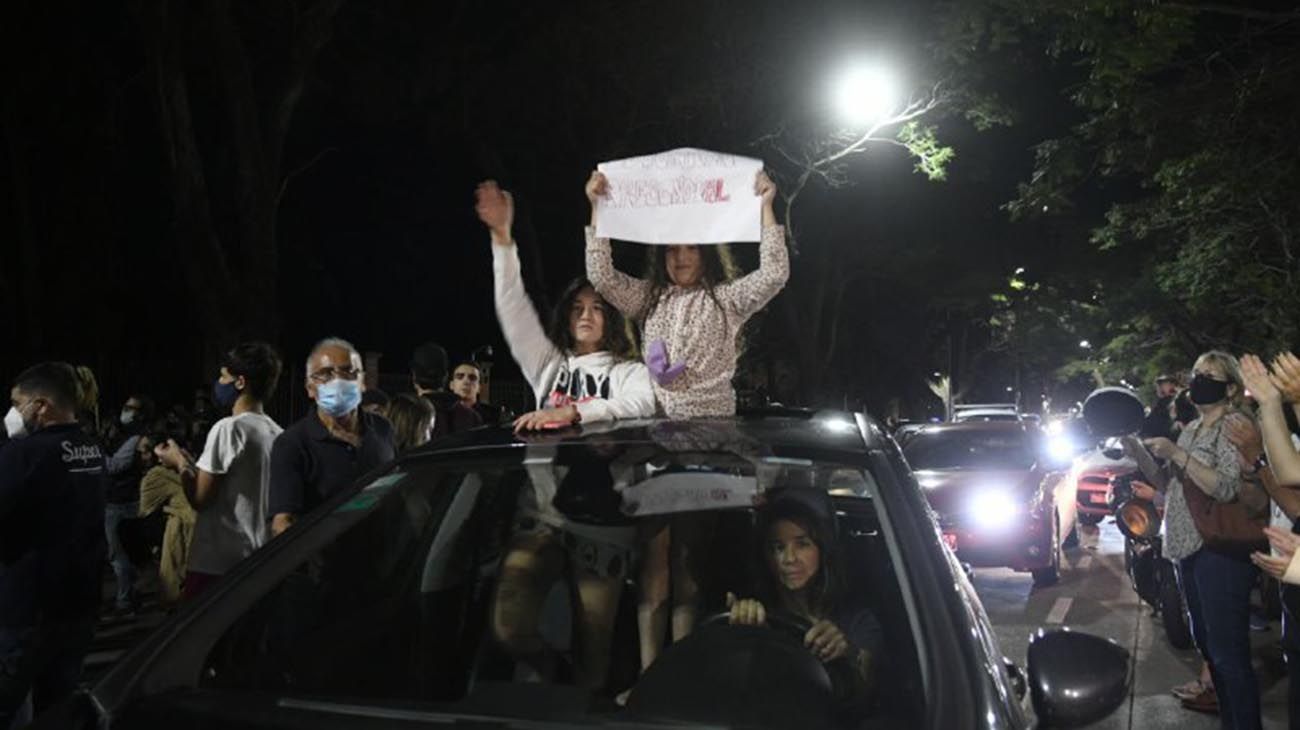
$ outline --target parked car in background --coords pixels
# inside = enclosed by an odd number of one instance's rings
[[[951,418],[952,422],[977,421],[1020,421],[1021,417],[1018,406],[1014,404],[963,404],[954,406]]]
[[[1122,449],[1112,440],[1084,453],[1074,460],[1067,479],[1075,484],[1079,522],[1085,525],[1097,525],[1113,512],[1109,501],[1110,483],[1116,477],[1137,472],[1137,463],[1123,453]]]
[[[687,421],[650,420],[586,426],[521,439],[506,429],[473,430],[403,456],[343,490],[231,571],[129,653],[95,685],[38,719],[38,729],[363,727],[636,728],[658,727],[1014,729],[1079,726],[1100,720],[1126,700],[1129,690],[1129,652],[1113,642],[1076,631],[1040,629],[1028,648],[1027,670],[1005,659],[973,587],[944,543],[916,480],[894,442],[865,415],[784,412]],[[754,579],[774,570],[769,535],[753,534],[767,507],[796,498],[826,523],[814,546],[840,580],[839,611],[878,622],[878,642],[866,693],[840,683],[864,677],[853,668],[819,661],[804,645],[808,620],[769,607],[766,626],[732,626],[726,595],[754,596]],[[514,537],[563,535],[553,559],[571,561],[615,583],[622,593],[613,622],[605,681],[595,690],[574,682],[572,629],[581,619],[563,589],[552,600],[497,602],[502,565]],[[622,538],[669,519],[698,526],[694,570],[701,591],[699,619],[689,636],[669,646],[643,674],[638,659],[636,574]],[[543,650],[555,653],[557,672],[540,676],[523,671],[526,655],[508,652],[501,636],[540,627]],[[528,516],[543,508],[552,517],[543,525]],[[986,438],[1011,444],[1011,431]],[[1017,465],[1029,454],[1012,447]],[[625,707],[613,699],[630,688]],[[970,430],[1015,424],[972,424]]]
[[[1076,515],[1073,483],[1065,478],[1064,466],[1051,461],[1042,431],[1026,423],[1005,421],[971,421],[930,426],[911,437],[902,449],[937,517],[944,537],[959,559],[975,567],[1005,567],[1032,573],[1036,585],[1052,584],[1059,578],[1062,544],[1073,530]]]

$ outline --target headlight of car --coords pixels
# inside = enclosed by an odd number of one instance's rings
[[[1023,505],[1006,490],[998,489],[990,489],[982,491],[974,497],[969,506],[969,510],[975,522],[979,527],[992,530],[1003,529],[1010,526],[1023,509]]]
[[[1048,457],[1057,464],[1067,464],[1071,462],[1074,456],[1076,448],[1074,440],[1067,435],[1063,434],[1052,435],[1048,440],[1047,445]]]

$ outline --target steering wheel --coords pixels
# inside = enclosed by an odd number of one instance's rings
[[[631,715],[680,721],[767,728],[830,727],[834,696],[833,684],[824,664],[804,646],[804,637],[813,624],[808,619],[785,611],[768,612],[766,626],[731,626],[729,610],[706,615],[688,636],[668,647],[643,675],[630,696],[627,708]]]

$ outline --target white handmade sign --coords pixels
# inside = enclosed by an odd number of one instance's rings
[[[698,149],[682,148],[658,154],[601,163],[598,167],[608,181],[607,195],[597,201],[597,236],[651,244],[714,244],[738,241],[759,241],[761,237],[760,197],[753,192],[756,176],[763,166],[760,160]]]

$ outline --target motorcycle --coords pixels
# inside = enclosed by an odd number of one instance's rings
[[[1135,436],[1146,413],[1138,397],[1126,388],[1101,388],[1089,396],[1084,405],[1084,417],[1095,435],[1105,438],[1117,438],[1128,444],[1130,454],[1137,462],[1138,470],[1114,475],[1110,480],[1107,500],[1118,527],[1125,539],[1125,568],[1134,591],[1161,619],[1166,638],[1175,649],[1188,649],[1193,645],[1190,625],[1172,561],[1163,557],[1160,530],[1163,514],[1153,503],[1134,494],[1133,482],[1138,480],[1155,481],[1154,473],[1157,468],[1154,458]]]

